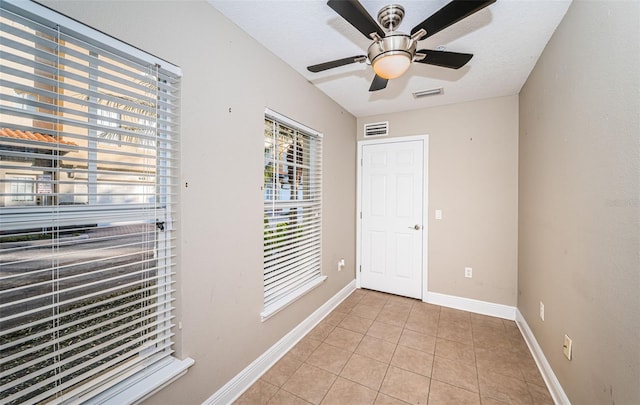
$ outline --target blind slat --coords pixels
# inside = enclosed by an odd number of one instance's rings
[[[80,324],[85,321],[91,321],[106,315],[107,316],[126,308],[130,305],[127,301],[117,305],[118,302],[110,301],[116,305],[110,307],[108,311],[103,312],[84,317],[84,319],[77,319],[63,324],[59,323],[53,327],[44,331],[12,341],[0,346],[0,350],[6,350],[12,347],[19,346],[26,341],[55,333],[57,333],[64,328],[69,328]],[[23,348],[21,352],[12,356],[24,355],[22,353],[29,353],[41,349],[44,345],[40,346],[34,346],[27,348]],[[151,295],[147,297],[140,298],[133,300],[131,305],[137,305],[150,298],[164,298],[156,295]],[[155,307],[163,306],[171,302],[172,300],[166,301],[158,301],[152,305]],[[64,316],[69,316],[73,314],[65,312]],[[41,323],[47,320],[39,320],[40,324]],[[141,294],[136,291],[134,294]],[[35,323],[28,325],[31,326],[35,325]],[[148,287],[146,291],[151,291]],[[6,359],[10,359],[9,355]],[[141,309],[146,311],[146,308]]]
[[[271,305],[276,303],[284,297],[290,296],[292,292],[317,279],[316,271],[310,270],[306,272],[300,272],[296,274],[295,278],[290,279],[288,283],[281,286],[276,290],[270,291],[268,295],[265,298],[265,306]]]
[[[35,384],[32,385],[19,395],[27,394],[36,390],[36,389],[49,384],[55,384],[59,387],[63,385],[69,386],[75,384],[73,381],[60,385],[56,384],[59,380],[87,366],[85,364],[80,364],[60,372],[56,372],[55,375]],[[107,358],[115,353],[120,352],[145,340],[147,336],[143,336],[139,338],[131,340],[122,345],[105,352],[100,352],[100,355],[92,358],[93,362],[100,362],[100,360]],[[59,364],[55,364],[46,368],[39,370],[41,374],[49,370],[61,368]],[[29,375],[16,381],[17,384],[25,382],[33,381],[32,375]],[[111,364],[116,364],[120,362],[118,359],[110,360]],[[92,375],[96,372],[95,368],[88,374]],[[127,352],[118,357],[126,357]],[[157,343],[161,342],[165,339],[160,339]],[[96,349],[104,347],[105,346],[101,346]],[[12,397],[9,397],[10,402]]]
[[[155,313],[137,318],[133,321],[126,323],[122,323],[123,320],[144,312],[148,312],[146,308],[128,313],[94,325],[94,328],[99,329],[112,323],[120,322],[118,327],[111,329],[107,329],[102,333],[92,335],[90,338],[81,340],[69,345],[66,345],[61,349],[43,356],[39,356],[28,362],[17,365],[10,369],[4,371],[11,374],[15,374],[21,371],[48,360],[63,355],[68,352],[74,352],[76,357],[81,357],[93,352],[100,351],[100,347],[94,346],[89,350],[79,351],[77,349],[93,342],[107,336],[114,336],[115,341],[126,338],[118,332],[136,325],[140,332],[140,325],[147,329],[154,324],[146,322],[158,316],[156,315],[165,316],[170,310],[160,310]],[[71,334],[61,334],[55,343],[51,342],[46,342],[39,346],[33,347],[6,357],[6,361],[10,361],[54,345],[62,343],[86,333],[83,329]],[[46,373],[48,369],[40,368],[37,371],[29,374],[26,378],[35,378],[39,374]],[[100,345],[108,345],[112,341],[105,341]],[[1,390],[8,387],[0,387]]]
[[[280,274],[278,278],[274,278],[265,288],[265,297],[268,298],[276,292],[281,290],[289,285],[291,280],[295,280],[299,278],[301,274],[316,274],[316,268],[319,264],[319,259],[311,257],[304,261],[291,267],[287,272]]]
[[[104,305],[113,304],[116,300],[129,298],[138,294],[146,293],[153,294],[153,291],[162,288],[170,290],[173,282],[161,283],[154,286],[146,287],[136,291],[118,295],[102,301],[77,308],[65,311],[63,315],[69,316]],[[30,328],[37,327],[45,323],[52,323],[59,317],[52,315],[44,318],[35,320],[25,325],[20,325],[14,328],[2,330],[0,336],[12,334],[26,327]],[[38,333],[33,333],[22,338],[22,340],[13,340],[1,346],[0,348],[9,347],[16,342],[20,342],[46,335],[50,330],[54,330],[62,326],[58,323],[51,329],[44,329]],[[162,303],[164,304],[174,301],[169,297],[162,297],[157,297],[163,299]],[[69,324],[73,325],[84,322],[86,318],[82,317]],[[47,310],[51,307],[40,310]]]
[[[295,248],[286,253],[280,255],[269,260],[265,260],[265,285],[268,284],[267,280],[275,274],[278,270],[286,270],[288,265],[303,261],[307,256],[314,256],[320,249],[319,238],[310,243],[301,243]]]
[[[122,290],[132,287],[136,287],[142,282],[138,281],[128,283],[124,283],[112,288],[104,289],[98,292],[83,295],[73,299],[69,299],[53,304],[41,306],[37,308],[21,312],[20,315],[16,314],[4,316],[3,319],[6,322],[10,321],[14,319],[19,319],[21,316],[30,315],[50,309],[56,309],[63,305],[72,305],[79,302],[82,302],[88,299],[99,297],[106,293],[117,293]],[[164,276],[148,277],[144,282],[151,282],[163,278]],[[57,319],[58,314],[56,313],[52,319]]]

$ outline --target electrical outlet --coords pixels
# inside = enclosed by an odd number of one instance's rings
[[[572,339],[565,334],[564,337],[563,352],[565,356],[568,360],[571,360],[572,356]]]
[[[340,259],[338,262],[338,272],[340,272],[345,266],[345,259]]]
[[[465,277],[468,278],[472,278],[472,268],[470,267],[465,267]]]
[[[540,301],[539,314],[540,317],[543,322],[545,319],[545,310],[544,305],[542,301]]]

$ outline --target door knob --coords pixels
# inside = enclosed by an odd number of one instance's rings
[[[418,224],[414,225],[413,227],[409,227],[409,229],[420,230],[421,228],[422,227]]]

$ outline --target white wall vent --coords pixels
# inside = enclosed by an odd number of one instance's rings
[[[389,123],[387,120],[386,122],[370,123],[364,125],[364,137],[385,136],[389,135]]]

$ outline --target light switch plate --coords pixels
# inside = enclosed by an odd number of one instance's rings
[[[443,216],[442,214],[442,210],[438,209],[436,209],[435,212],[435,219],[437,220],[441,220]]]

